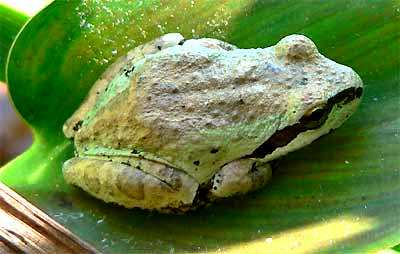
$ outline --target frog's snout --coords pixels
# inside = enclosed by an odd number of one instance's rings
[[[318,55],[318,50],[316,46],[311,39],[303,35],[291,35],[285,37],[278,42],[275,47],[275,53],[278,58],[285,58],[288,60],[296,61],[297,60],[310,60]]]

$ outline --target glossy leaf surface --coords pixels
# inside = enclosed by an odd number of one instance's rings
[[[7,58],[8,52],[15,37],[22,26],[28,20],[28,16],[24,14],[14,10],[0,3],[0,61],[0,81],[5,81],[5,69]]]
[[[272,1],[232,0],[219,2],[208,0],[186,1],[170,0],[166,1],[56,1],[33,18],[18,38],[11,54],[8,69],[8,80],[10,93],[18,110],[35,131],[35,143],[28,151],[2,169],[0,179],[43,209],[74,232],[100,250],[108,253],[185,252],[232,252],[265,253],[269,251],[305,253],[379,250],[398,244],[400,239],[400,161],[399,44],[400,10],[396,1]],[[363,79],[366,88],[363,101],[355,115],[335,132],[279,160],[271,183],[262,191],[239,198],[228,200],[185,216],[162,215],[107,205],[68,185],[62,180],[61,163],[74,155],[71,143],[63,137],[61,130],[63,122],[77,108],[92,84],[113,61],[131,48],[168,32],[180,32],[186,37],[212,37],[222,39],[242,47],[265,47],[273,44],[286,35],[296,33],[304,34],[311,38],[326,57],[354,68]]]

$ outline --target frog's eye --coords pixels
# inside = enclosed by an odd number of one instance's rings
[[[306,111],[302,118],[300,119],[300,123],[307,129],[314,129],[320,127],[326,120],[330,112],[331,107],[330,109],[327,104],[320,104]]]
[[[286,37],[279,41],[275,47],[275,53],[278,58],[285,58],[289,60],[304,60],[311,59],[318,55],[318,51],[314,43],[310,39],[305,36],[301,35],[291,35]]]
[[[326,112],[327,105],[326,104],[322,104],[308,110],[304,115],[309,121],[317,121],[324,117],[324,116]]]

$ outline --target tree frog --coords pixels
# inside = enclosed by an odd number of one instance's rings
[[[242,49],[223,41],[209,38],[185,39],[181,34],[171,33],[134,48],[111,65],[94,85],[81,106],[64,124],[63,131],[66,137],[73,139],[75,148],[75,157],[63,163],[63,174],[66,181],[81,188],[97,198],[131,208],[135,207],[163,212],[184,212],[213,201],[257,190],[266,184],[271,177],[271,161],[304,146],[341,125],[355,110],[361,99],[363,90],[362,80],[352,69],[329,60],[319,53],[314,43],[304,35],[290,35],[281,39],[274,47]]]

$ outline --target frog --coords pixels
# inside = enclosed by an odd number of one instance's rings
[[[363,83],[359,75],[351,68],[328,59],[320,53],[313,41],[304,35],[296,34],[285,36],[274,45],[262,48],[240,48],[227,42],[213,38],[184,38],[180,33],[169,33],[134,48],[112,63],[92,87],[82,104],[63,125],[63,134],[74,142],[75,156],[63,163],[62,172],[66,182],[79,187],[91,195],[108,203],[114,203],[129,208],[137,208],[154,211],[184,213],[217,201],[259,190],[269,182],[272,176],[272,163],[277,159],[310,143],[337,128],[354,113],[362,98]]]

